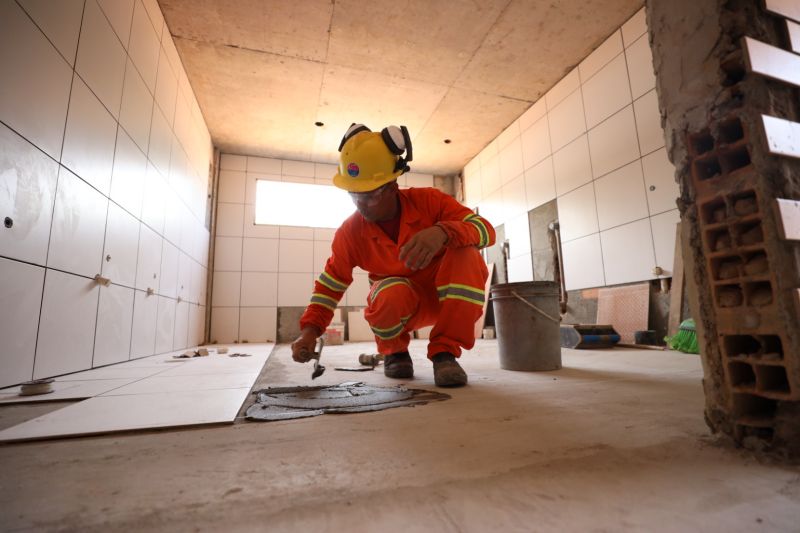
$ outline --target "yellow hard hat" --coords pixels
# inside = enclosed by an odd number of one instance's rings
[[[365,126],[353,123],[345,135],[340,146],[340,159],[338,171],[333,178],[334,185],[349,192],[366,192],[374,190],[392,181],[409,169],[406,162],[411,160],[411,152],[407,129],[394,127],[385,128],[381,133],[371,131]],[[404,151],[408,154],[406,158],[399,157]]]

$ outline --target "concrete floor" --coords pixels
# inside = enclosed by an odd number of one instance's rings
[[[545,373],[522,373],[499,370],[496,341],[481,341],[461,361],[471,377],[469,387],[448,391],[453,399],[412,408],[265,423],[240,422],[232,426],[144,433],[0,446],[0,529],[141,530],[422,531],[797,531],[800,514],[800,469],[757,458],[710,435],[703,421],[702,373],[698,357],[672,352],[617,349],[610,351],[563,351],[564,370]],[[313,384],[357,380],[390,385],[379,371],[355,374],[332,371],[335,365],[354,366],[358,354],[375,349],[368,343],[326,348],[322,357],[329,370]],[[269,361],[261,383],[309,384],[310,366],[291,363],[288,346],[280,345]],[[412,345],[418,377],[410,383],[419,388],[434,387],[423,340]],[[0,407],[0,423],[25,418],[24,407]],[[29,405],[31,415],[46,408]]]

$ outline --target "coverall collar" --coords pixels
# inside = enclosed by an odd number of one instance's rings
[[[397,243],[393,242],[376,223],[372,223],[362,218],[366,224],[366,229],[370,237],[378,241],[386,241],[386,244],[393,245],[402,246],[417,230],[410,234],[412,224],[420,220],[421,216],[419,212],[414,205],[409,199],[403,190],[398,190],[398,196],[400,203],[400,229]]]

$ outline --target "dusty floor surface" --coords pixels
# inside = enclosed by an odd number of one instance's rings
[[[98,437],[0,446],[0,530],[326,531],[797,531],[800,523],[800,469],[753,457],[710,436],[704,422],[699,358],[674,352],[617,349],[609,352],[564,350],[564,370],[542,374],[499,370],[496,341],[481,341],[461,360],[470,377],[469,387],[448,391],[453,399],[417,407],[266,423],[241,422],[231,426]],[[394,384],[379,372],[347,373],[333,371],[333,365],[355,365],[358,353],[374,350],[371,344],[357,344],[324,351],[323,360],[329,370],[314,385],[359,379],[372,384]],[[277,346],[258,384],[310,384],[310,366],[291,363],[288,345]],[[431,366],[424,358],[424,340],[411,345],[418,377],[410,382],[415,388],[433,388]],[[0,423],[23,418],[23,408],[0,409]]]

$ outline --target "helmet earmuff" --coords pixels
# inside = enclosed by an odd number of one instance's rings
[[[344,145],[348,140],[357,134],[364,131],[371,132],[371,130],[366,126],[362,124],[352,123],[344,135],[342,139],[338,148],[338,150],[340,153]]]
[[[395,171],[408,172],[410,168],[407,163],[413,160],[412,146],[409,133],[405,126],[388,126],[381,131],[381,136],[385,144],[394,155],[401,156],[405,151],[406,157],[398,157],[395,167]]]

